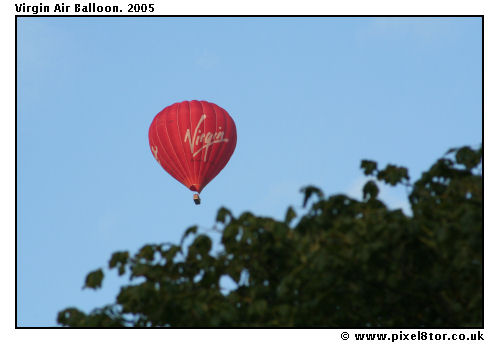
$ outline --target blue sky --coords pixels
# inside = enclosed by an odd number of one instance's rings
[[[78,18],[19,18],[17,48],[18,211],[17,216],[18,262],[18,326],[54,326],[57,312],[72,305],[87,311],[114,301],[120,285],[128,281],[107,272],[102,291],[81,290],[86,273],[106,265],[112,253],[120,249],[134,252],[146,243],[178,242],[186,228],[195,224],[206,230],[214,225],[216,210],[224,205],[237,215],[246,210],[282,219],[289,204],[301,209],[300,187],[313,183],[328,193],[345,193],[359,198],[364,179],[359,167],[362,158],[408,166],[413,181],[450,147],[481,143],[481,18]],[[209,100],[229,111],[238,129],[238,145],[226,168],[202,191],[202,206],[194,206],[191,192],[171,177],[155,162],[148,145],[148,128],[154,116],[165,107],[180,100]],[[409,210],[404,189],[383,188],[382,197],[390,206]]]

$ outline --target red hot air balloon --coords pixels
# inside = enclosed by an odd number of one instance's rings
[[[156,160],[168,173],[195,193],[194,200],[196,204],[200,203],[199,193],[226,165],[235,149],[237,136],[235,123],[226,110],[213,103],[193,100],[173,104],[165,108],[154,117],[149,129],[149,141],[151,150]]]

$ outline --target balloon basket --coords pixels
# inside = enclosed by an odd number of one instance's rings
[[[195,204],[198,205],[200,205],[201,201],[200,196],[199,198],[199,193],[198,195],[197,193],[193,195],[193,199]]]

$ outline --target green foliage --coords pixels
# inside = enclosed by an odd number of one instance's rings
[[[217,213],[216,220],[216,222],[225,223],[227,219],[228,218],[232,219],[232,215],[230,211],[227,209],[223,207],[221,207]]]
[[[394,186],[400,183],[407,184],[410,178],[409,177],[407,168],[403,167],[399,167],[391,164],[388,164],[384,170],[378,170],[376,162],[365,160],[361,161],[361,166],[366,176],[376,176],[377,179],[393,186]]]
[[[399,183],[403,183],[404,180],[408,181],[409,179],[407,168],[402,167],[398,167],[394,165],[388,164],[385,169],[378,172],[377,179],[385,182],[393,186]]]
[[[469,170],[473,168],[479,164],[482,158],[482,149],[477,151],[475,151],[469,147],[468,146],[460,148],[457,152],[456,157],[456,159],[457,163],[462,164]]]
[[[285,217],[285,222],[287,225],[290,224],[291,221],[297,217],[297,214],[294,209],[290,206],[287,210]]]
[[[372,175],[373,172],[377,170],[377,163],[373,161],[366,160],[362,160],[361,165],[361,167],[366,175]]]
[[[292,207],[287,209],[284,222],[246,212],[237,217],[224,207],[217,212],[216,222],[221,228],[219,252],[215,252],[211,236],[197,233],[198,227],[187,228],[180,245],[169,244],[145,245],[132,258],[127,251],[112,254],[109,266],[121,275],[128,271],[132,283],[122,287],[114,304],[97,309],[88,314],[71,307],[61,311],[57,317],[58,324],[74,327],[162,327],[274,327],[450,327],[483,326],[483,246],[483,189],[481,169],[482,148],[476,150],[466,147],[451,150],[416,181],[411,184],[407,169],[390,164],[380,171],[375,162],[363,161],[361,167],[372,179],[363,187],[363,201],[339,194],[326,197],[319,188],[311,186],[302,189],[305,207],[314,195],[315,200],[300,218]],[[405,215],[400,209],[391,210],[379,199],[377,182],[408,187],[412,216]],[[103,276],[102,269],[88,274],[85,285],[94,289],[100,287]],[[233,280],[237,287],[228,290],[224,280]],[[189,234],[194,236],[185,250],[182,244]]]
[[[306,187],[301,189],[301,191],[304,195],[304,199],[303,204],[304,208],[307,204],[307,202],[312,195],[316,195],[319,199],[319,200],[323,200],[324,196],[323,192],[318,188],[314,186],[308,186]]]
[[[101,268],[97,270],[89,273],[86,278],[84,288],[86,288],[97,289],[101,287],[102,281],[104,277],[104,274]]]
[[[191,234],[196,234],[198,229],[198,227],[196,226],[191,226],[191,227],[187,229],[181,239],[181,245],[182,245],[185,239]]]
[[[130,254],[126,251],[122,252],[115,252],[110,259],[108,267],[111,269],[116,267],[119,271],[119,275],[123,275],[125,272],[125,268],[128,263],[129,255]]]
[[[363,190],[363,198],[364,200],[371,199],[376,199],[379,193],[379,189],[375,181],[371,180],[364,185]]]

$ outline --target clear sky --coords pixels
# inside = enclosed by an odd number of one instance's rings
[[[282,219],[288,205],[301,206],[300,188],[313,183],[328,194],[343,193],[359,198],[364,179],[359,168],[362,158],[407,166],[413,181],[450,147],[481,144],[481,18],[179,18],[19,18],[17,24],[17,156],[17,290],[18,326],[55,326],[57,312],[72,305],[86,311],[113,302],[120,285],[128,282],[107,271],[102,291],[81,290],[87,272],[105,266],[112,253],[119,250],[135,251],[146,243],[178,242],[186,228],[196,224],[207,230],[214,225],[216,210],[224,205],[237,215],[246,210]],[[191,192],[167,174],[156,162],[148,145],[148,128],[155,114],[174,102],[194,99],[212,101],[230,112],[238,129],[238,145],[226,168],[201,192],[202,205],[194,206]],[[409,212],[404,189],[383,188],[382,198],[390,206]]]

